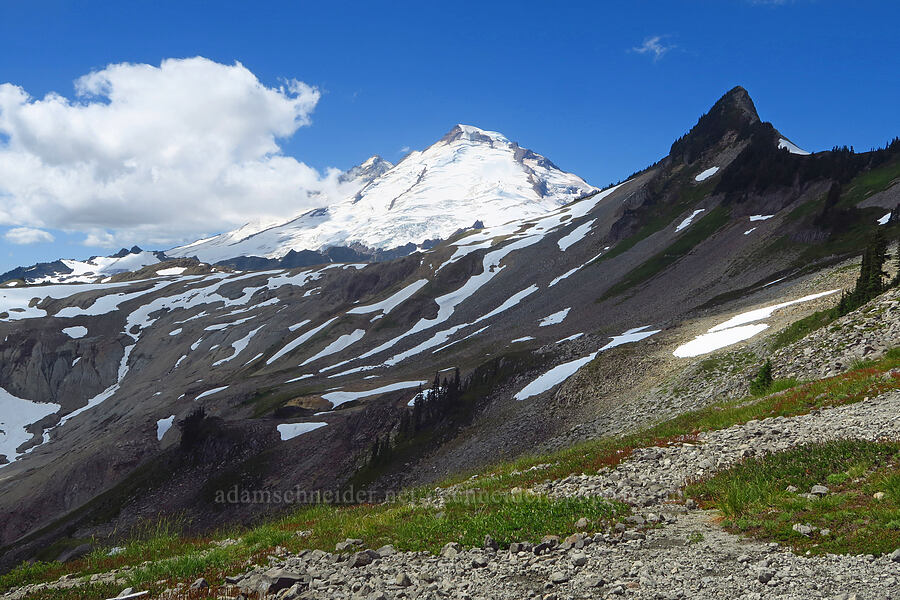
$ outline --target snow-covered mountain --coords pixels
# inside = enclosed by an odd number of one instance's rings
[[[167,251],[168,257],[194,257],[212,263],[240,256],[279,258],[291,251],[320,250],[337,245],[371,250],[388,250],[410,244],[420,245],[429,240],[445,239],[460,229],[469,228],[479,222],[485,226],[498,225],[512,220],[538,216],[597,190],[576,175],[562,171],[546,158],[520,146],[498,133],[464,125],[458,125],[440,140],[423,151],[412,152],[395,166],[375,156],[344,174],[343,181],[358,183],[358,189],[337,204],[310,211],[291,221],[269,227],[249,226]]]
[[[114,275],[138,270],[146,266],[156,264],[165,258],[161,253],[145,251],[136,246],[129,250],[124,248],[111,256],[95,256],[83,261],[67,259],[63,259],[49,263],[40,263],[27,267],[19,267],[0,276],[0,281],[12,281],[11,286],[18,280],[28,284],[67,283],[91,283],[101,281]]]

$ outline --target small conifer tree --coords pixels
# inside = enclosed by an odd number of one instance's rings
[[[764,395],[770,388],[773,382],[772,367],[771,359],[767,359],[763,365],[760,368],[756,376],[750,385],[750,390],[753,395]]]

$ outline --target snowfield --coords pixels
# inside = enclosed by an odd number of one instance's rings
[[[62,408],[58,404],[34,402],[14,396],[4,389],[0,387],[0,455],[5,456],[8,462],[4,464],[0,464],[0,468],[15,461],[22,453],[17,453],[17,448],[32,439],[33,435],[26,430],[29,426],[47,416],[57,412]]]
[[[59,272],[30,280],[29,283],[37,284],[56,283],[92,283],[116,274],[135,271],[147,266],[159,263],[159,258],[152,252],[141,251],[117,257],[94,257],[86,261],[81,261],[64,259],[60,261],[72,271],[68,273]]]
[[[700,356],[751,338],[769,327],[766,323],[761,324],[743,325],[719,331],[711,331],[701,335],[687,343],[679,346],[672,354],[680,358]]]
[[[810,295],[797,299],[741,313],[711,328],[705,333],[686,343],[679,346],[672,354],[677,357],[684,358],[700,356],[751,338],[769,328],[768,324],[754,322],[769,318],[777,310],[796,304],[810,301],[836,293],[841,290],[837,289]]]

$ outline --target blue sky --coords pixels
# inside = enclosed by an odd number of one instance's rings
[[[376,153],[396,162],[406,148],[423,149],[459,122],[498,131],[600,187],[620,179],[665,155],[669,147],[723,93],[735,85],[747,87],[761,115],[806,150],[820,150],[845,143],[866,150],[900,134],[897,100],[900,95],[900,45],[896,31],[900,8],[893,2],[792,1],[568,2],[556,7],[545,2],[189,2],[33,2],[0,0],[0,83],[14,84],[35,100],[55,91],[76,104],[74,80],[112,64],[143,63],[158,67],[164,59],[201,56],[226,66],[239,61],[264,87],[275,88],[294,79],[319,89],[314,108],[303,114],[310,121],[277,141],[281,153],[321,172],[330,167],[347,168]],[[130,234],[141,245],[158,238],[133,223],[105,220],[106,206],[75,205],[62,195],[46,203],[46,213],[69,209],[57,220],[20,206],[0,220],[0,270],[60,257],[82,258],[122,246]],[[45,230],[55,240],[13,244],[4,233],[15,227]],[[153,213],[155,203],[145,195],[134,197],[136,215]],[[0,179],[0,209],[14,200]],[[260,127],[276,128],[277,115]],[[0,151],[10,139],[0,131]],[[21,173],[27,161],[7,172]],[[191,212],[190,201],[175,204]],[[19,235],[20,243],[36,236]]]

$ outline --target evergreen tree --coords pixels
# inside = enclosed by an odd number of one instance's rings
[[[880,294],[886,289],[885,282],[887,275],[884,268],[888,258],[888,243],[882,231],[878,228],[870,237],[862,257],[860,272],[853,290],[848,294],[843,293],[839,305],[834,309],[836,317],[842,316],[863,305]]]
[[[890,284],[891,288],[900,285],[900,243],[898,243],[897,255],[895,260],[896,262],[896,271],[895,275]],[[900,206],[894,211],[896,212],[900,212]]]
[[[851,295],[852,310],[861,306],[884,291],[884,279],[887,275],[883,268],[888,258],[887,249],[887,240],[879,228],[871,237],[864,252],[859,276],[854,290]]]
[[[762,395],[766,393],[773,383],[772,364],[770,359],[767,359],[758,372],[755,378],[750,385],[750,391],[755,395]]]
[[[186,450],[198,445],[202,442],[205,436],[205,424],[206,414],[205,409],[201,406],[192,411],[188,416],[181,420],[178,424],[181,431],[181,436],[180,445],[182,449]]]

